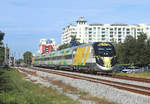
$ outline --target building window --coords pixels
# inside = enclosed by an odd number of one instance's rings
[[[121,42],[121,39],[118,39],[118,42]]]
[[[118,34],[121,34],[121,32],[118,32]]]
[[[130,31],[130,29],[128,28],[125,30]]]
[[[121,35],[118,35],[118,37],[121,37]]]
[[[98,32],[100,32],[100,27],[98,27]]]
[[[89,30],[92,30],[92,28],[89,28]]]
[[[92,38],[89,38],[89,40],[92,40]]]
[[[110,34],[113,34],[113,32],[110,32]]]
[[[105,30],[105,28],[102,28],[102,30]]]
[[[137,32],[138,36],[141,32]]]
[[[113,39],[110,39],[110,41],[113,41]]]
[[[102,35],[102,37],[105,37],[105,35]]]
[[[86,32],[88,29],[88,27],[85,27]]]
[[[105,38],[102,38],[102,40],[105,40]]]
[[[111,31],[113,31],[113,28],[110,28]]]
[[[89,34],[92,34],[92,32],[89,32]]]
[[[93,27],[93,30],[96,31],[96,27]]]
[[[140,31],[140,29],[137,29],[137,31]]]
[[[110,37],[113,37],[113,35],[110,35]]]
[[[129,33],[131,32],[127,32],[127,35],[131,34]]]
[[[118,28],[118,31],[121,31],[121,28]]]

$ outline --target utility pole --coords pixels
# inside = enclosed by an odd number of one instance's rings
[[[5,52],[4,56],[5,54],[4,59],[4,65],[7,65],[7,47],[6,49],[7,45],[6,43],[5,49],[4,53]]]
[[[16,66],[16,52],[14,52],[14,66]]]
[[[6,43],[5,50],[4,63],[4,65],[8,66],[9,65],[8,61],[9,63],[9,52],[8,45]]]

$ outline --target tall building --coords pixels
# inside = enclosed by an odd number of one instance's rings
[[[78,38],[80,43],[84,43],[97,42],[99,41],[104,42],[113,42],[111,41],[120,42],[124,42],[125,39],[127,35],[130,35],[136,38],[141,33],[139,32],[143,32],[147,34],[148,38],[150,37],[150,25],[140,24],[133,25],[123,24],[87,24],[87,21],[82,17],[80,17],[79,20],[76,21],[76,25],[72,25],[72,24],[69,25],[64,28],[63,27],[61,41],[62,44],[67,43],[69,43],[71,40],[71,35],[76,35],[76,38]]]
[[[41,39],[40,41],[38,53],[43,54],[51,52],[57,50],[58,45],[57,47],[56,43],[54,39]]]

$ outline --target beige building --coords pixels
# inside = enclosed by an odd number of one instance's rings
[[[137,38],[137,37],[141,31],[147,34],[148,38],[150,38],[150,25],[140,24],[136,25],[118,24],[87,24],[87,21],[82,17],[81,17],[75,22],[78,24],[74,25],[71,24],[64,28],[63,27],[61,41],[62,44],[67,43],[69,43],[71,40],[71,35],[76,35],[76,36],[79,40],[82,43],[99,42],[97,41],[106,42],[110,42],[114,41],[119,42],[124,42],[125,39],[127,35],[132,35],[132,36]]]

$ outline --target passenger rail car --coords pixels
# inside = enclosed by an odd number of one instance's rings
[[[32,62],[33,66],[54,68],[61,69],[65,69],[82,71],[95,72],[112,72],[117,61],[116,56],[115,48],[114,47],[111,43],[107,42],[95,42],[93,43],[86,44],[78,46],[77,46],[70,48],[64,49],[59,51],[55,51],[50,53],[44,54],[37,54],[37,55],[33,57]]]

